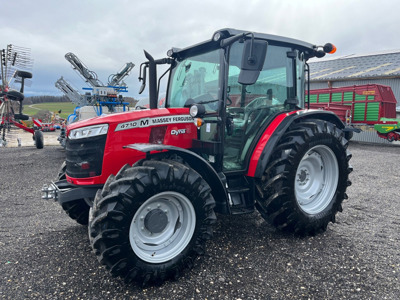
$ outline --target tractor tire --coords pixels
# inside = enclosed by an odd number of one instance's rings
[[[112,275],[122,277],[128,283],[134,281],[144,285],[150,282],[160,283],[170,278],[178,278],[184,267],[191,268],[197,256],[204,254],[206,240],[212,238],[212,225],[217,220],[214,211],[215,201],[211,194],[211,189],[207,183],[196,171],[175,160],[143,160],[138,162],[131,167],[127,165],[123,167],[115,177],[111,174],[102,191],[97,193],[91,212],[89,230],[91,245],[99,261],[109,270]]]
[[[42,149],[44,146],[44,140],[43,133],[39,130],[35,130],[34,134],[34,138],[33,136],[35,143],[35,145],[37,149]]]
[[[62,206],[63,209],[71,219],[75,220],[78,224],[86,226],[88,225],[89,213],[90,206],[86,203],[84,199],[79,199],[69,202],[63,203]]]
[[[24,121],[29,120],[29,116],[28,115],[20,114],[14,114],[14,119],[18,120],[22,120]]]
[[[71,219],[75,220],[78,224],[86,226],[87,224],[88,226],[89,218],[89,211],[90,207],[84,199],[79,199],[69,202],[68,202],[61,204],[61,205],[63,209]],[[66,179],[66,164],[64,161],[60,169],[58,174],[57,179],[60,180]]]
[[[7,92],[6,95],[9,100],[16,101],[23,101],[24,97],[24,95],[20,92],[15,90],[11,90]]]
[[[351,183],[348,178],[353,168],[348,164],[351,156],[347,149],[348,142],[344,137],[344,133],[333,124],[322,120],[306,120],[291,125],[274,150],[271,156],[270,162],[257,186],[256,205],[261,215],[270,223],[281,230],[302,235],[314,235],[326,230],[329,222],[335,222],[335,217],[338,211],[342,211],[342,201],[347,198],[346,189]]]

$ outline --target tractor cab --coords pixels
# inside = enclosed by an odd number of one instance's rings
[[[193,141],[193,149],[211,163],[218,172],[247,170],[250,157],[258,140],[269,124],[279,113],[292,111],[304,106],[304,74],[306,59],[313,55],[313,46],[302,42],[276,36],[244,32],[233,30],[222,30],[215,33],[212,40],[181,50],[172,49],[168,52],[172,60],[165,107],[172,108],[188,107],[198,129],[198,139]]]

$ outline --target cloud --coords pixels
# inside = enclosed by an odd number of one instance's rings
[[[379,50],[400,48],[397,34],[400,23],[397,10],[392,9],[398,5],[396,0],[318,1],[310,0],[296,1],[286,0],[242,1],[236,0],[170,1],[92,0],[51,1],[39,0],[22,0],[18,1],[3,1],[2,8],[0,39],[4,45],[0,45],[0,50],[10,44],[31,48],[34,61],[32,93],[61,94],[54,86],[54,82],[62,75],[77,86],[86,86],[63,57],[68,52],[73,52],[92,70],[96,72],[102,81],[106,82],[109,75],[115,73],[127,62],[133,62],[136,66],[126,81],[130,91],[129,96],[136,96],[139,88],[138,75],[139,65],[144,60],[143,49],[147,49],[155,58],[165,57],[166,51],[172,47],[182,48],[211,38],[213,32],[221,28],[229,27],[286,36],[322,45],[327,42],[333,42],[338,48],[337,56],[354,53],[365,53]]]

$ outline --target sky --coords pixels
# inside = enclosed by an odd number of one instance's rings
[[[14,1],[0,0],[0,49],[5,49],[8,44],[29,48],[34,62],[32,70],[33,76],[31,85],[25,89],[25,96],[54,95],[63,95],[53,84],[62,76],[79,91],[84,93],[83,87],[88,87],[64,57],[66,53],[72,52],[91,70],[96,72],[102,82],[107,83],[109,75],[117,73],[127,62],[132,62],[136,65],[125,81],[129,92],[123,95],[138,98],[147,96],[147,89],[142,95],[138,95],[140,84],[138,80],[140,64],[145,61],[143,50],[148,51],[154,58],[163,58],[171,47],[183,48],[210,39],[215,31],[222,28],[232,28],[285,36],[301,40],[318,45],[324,45],[327,41],[335,44],[338,50],[331,58],[351,54],[361,54],[379,51],[400,49],[400,18],[399,14],[400,3],[396,0],[338,0],[334,1],[328,0],[217,0],[187,1],[171,0],[166,1],[108,0],[18,0]]]

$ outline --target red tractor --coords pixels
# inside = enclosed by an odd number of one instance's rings
[[[305,73],[308,69],[307,60],[312,57],[321,57],[335,49],[333,45],[318,46],[285,37],[227,29],[216,31],[211,40],[182,49],[173,48],[168,53],[168,57],[156,60],[145,51],[147,61],[140,66],[144,88],[148,76],[150,108],[85,120],[68,126],[66,148],[66,160],[61,169],[58,181],[43,188],[44,198],[57,200],[70,217],[81,224],[88,224],[91,245],[100,262],[114,275],[124,278],[127,282],[134,281],[143,283],[161,281],[178,276],[184,268],[192,266],[196,257],[204,253],[206,241],[211,238],[217,214],[236,214],[253,213],[256,208],[266,220],[278,229],[303,235],[324,232],[329,222],[334,222],[336,213],[342,210],[342,201],[347,198],[346,189],[350,185],[349,174],[352,170],[349,164],[348,140],[351,136],[340,119],[332,112],[305,109]],[[157,65],[168,64],[168,83],[165,108],[157,108],[160,83],[157,77]]]

